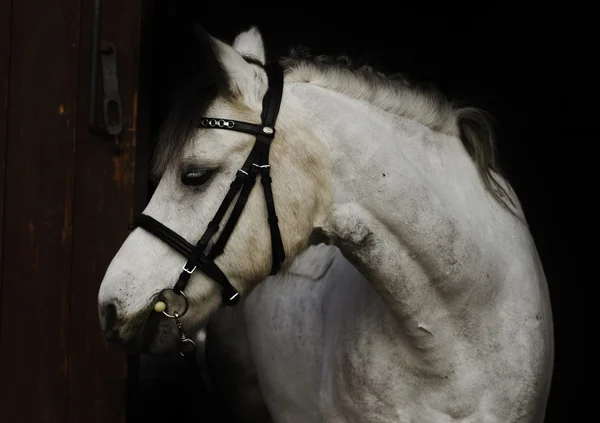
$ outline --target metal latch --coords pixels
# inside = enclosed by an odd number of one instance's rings
[[[99,35],[100,15],[100,0],[95,0],[93,29],[92,38],[92,61],[91,68],[89,118],[89,129],[92,134],[97,135],[108,135],[113,137],[118,152],[119,140],[119,135],[123,130],[123,109],[119,91],[117,64],[117,53],[115,45],[106,41],[98,42]],[[103,95],[102,102],[102,112],[103,122],[97,122],[97,112],[96,108],[97,104],[98,58],[100,59],[101,67]]]

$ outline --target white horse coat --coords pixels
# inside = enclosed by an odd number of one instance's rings
[[[553,343],[550,303],[543,270],[517,199],[506,182],[477,157],[486,141],[469,139],[476,152],[470,155],[459,133],[460,120],[475,116],[471,110],[456,110],[439,99],[419,93],[402,82],[391,82],[375,74],[363,75],[309,61],[287,62],[284,92],[271,159],[274,194],[290,268],[263,283],[271,263],[264,204],[257,184],[223,255],[216,261],[245,299],[236,308],[234,321],[244,326],[248,352],[243,359],[252,364],[265,402],[274,422],[542,422],[551,378]],[[160,184],[145,211],[194,243],[219,204],[229,182],[251,147],[252,136],[224,131],[198,129],[176,149],[165,149],[158,161]],[[129,236],[108,269],[99,294],[100,313],[105,331],[118,334],[121,343],[137,347],[156,293],[172,286],[184,259],[149,234],[137,229]],[[239,35],[232,47],[213,39],[215,53],[229,78],[230,95],[211,100],[207,115],[258,122],[267,78],[259,66],[245,61],[242,54],[264,62],[264,47],[257,29]],[[219,306],[218,286],[201,274],[194,275],[189,285],[190,310],[182,321],[189,332],[199,329]],[[174,346],[178,335],[171,321],[164,321],[153,338],[142,341],[148,351],[158,352]],[[190,166],[214,173],[204,186],[192,189],[181,184],[179,175]],[[500,194],[492,195],[497,186],[484,183],[490,174],[499,181]],[[216,320],[214,336],[228,336]],[[514,215],[500,201],[509,197]],[[220,343],[224,351],[236,345],[227,340]],[[320,241],[336,246],[310,247]],[[109,308],[117,315],[108,320]]]

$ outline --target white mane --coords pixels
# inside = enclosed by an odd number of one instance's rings
[[[459,136],[459,129],[458,120],[460,111],[453,108],[452,104],[443,95],[433,88],[426,90],[417,87],[400,74],[388,76],[368,66],[354,67],[346,56],[341,56],[336,59],[323,56],[311,57],[301,51],[293,50],[291,57],[283,59],[282,63],[286,69],[286,76],[290,82],[306,82],[327,89],[342,93],[356,99],[365,101],[393,114],[399,115],[419,122],[431,129],[453,136]]]
[[[346,56],[331,57],[327,56],[311,56],[304,48],[292,50],[290,56],[282,59],[281,63],[284,67],[287,80],[291,82],[307,83],[344,94],[352,98],[367,102],[388,112],[420,123],[434,131],[459,138],[476,165],[486,188],[495,199],[514,215],[514,201],[509,192],[511,187],[503,180],[503,173],[498,166],[493,131],[488,114],[474,107],[457,107],[433,86],[418,86],[400,74],[387,75],[367,65],[357,66]]]

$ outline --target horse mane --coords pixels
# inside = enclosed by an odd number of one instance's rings
[[[418,85],[401,74],[388,75],[368,65],[354,62],[347,56],[314,56],[304,47],[291,49],[289,55],[280,59],[288,81],[305,82],[346,94],[351,97],[366,101],[384,110],[421,123],[432,130],[460,138],[467,152],[474,162],[486,189],[503,207],[516,216],[510,205],[516,205],[507,191],[510,185],[502,186],[502,173],[497,162],[495,143],[490,117],[482,110],[471,107],[457,107],[433,86]],[[203,67],[197,72],[189,85],[182,90],[183,96],[171,111],[159,132],[157,146],[152,158],[151,177],[157,182],[170,160],[193,135],[197,117],[202,115],[210,104],[219,94],[223,94],[228,83],[228,76],[214,55],[209,53]]]
[[[356,62],[344,55],[335,57],[322,55],[313,56],[306,47],[298,47],[291,50],[290,54],[280,60],[285,70],[287,79],[296,82],[304,82],[342,93],[356,99],[365,101],[388,112],[419,122],[431,130],[460,138],[467,152],[474,162],[488,192],[504,207],[514,215],[509,202],[514,208],[515,204],[507,192],[508,184],[504,187],[500,181],[503,176],[498,163],[494,136],[490,116],[484,111],[474,107],[460,107],[452,102],[433,85],[418,85],[400,73],[386,74],[369,65]]]

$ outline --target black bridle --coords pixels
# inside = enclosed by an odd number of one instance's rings
[[[222,304],[227,306],[236,304],[240,295],[214,261],[223,251],[233,231],[244,208],[257,177],[260,173],[265,198],[271,237],[272,255],[271,275],[276,274],[285,259],[285,254],[274,203],[271,184],[269,157],[270,146],[275,134],[275,124],[279,111],[283,90],[283,70],[277,62],[271,62],[264,67],[268,77],[268,89],[263,99],[262,106],[261,123],[257,124],[221,118],[201,117],[198,123],[198,127],[228,130],[255,135],[256,139],[253,147],[244,164],[238,171],[222,203],[200,239],[195,246],[178,234],[152,217],[142,214],[136,219],[136,225],[148,231],[188,259],[172,291],[185,297],[183,292],[194,271],[200,270],[221,286]],[[221,234],[207,253],[207,247],[211,239],[220,229],[221,222],[237,195],[237,200],[228,219],[224,225]],[[185,310],[171,317],[180,318],[187,310],[187,299]]]

